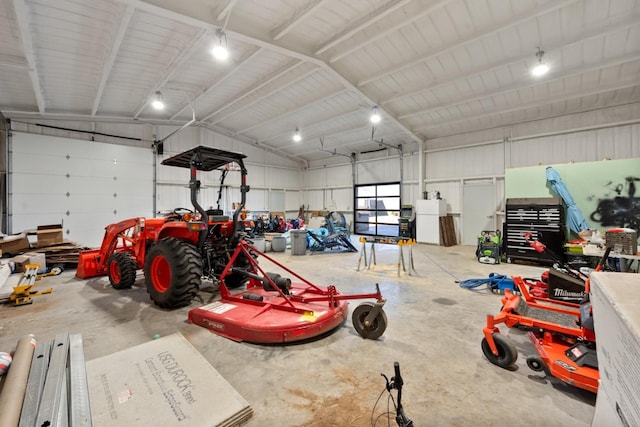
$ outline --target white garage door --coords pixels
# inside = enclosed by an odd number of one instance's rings
[[[153,213],[153,153],[151,149],[14,132],[10,148],[10,230],[14,233],[35,228],[39,225],[63,223],[64,237],[83,246],[96,247],[101,244],[105,226],[123,219],[139,216],[150,217]]]

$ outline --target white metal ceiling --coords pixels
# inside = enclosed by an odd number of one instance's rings
[[[402,145],[410,150],[419,141],[640,101],[640,0],[180,0],[0,0],[0,110],[9,118],[134,121],[183,125],[194,116],[201,125],[274,150],[293,159],[316,160],[338,153],[363,152]],[[222,64],[210,55],[218,28],[224,28],[231,57]],[[533,78],[530,73],[540,45],[552,70],[542,78]],[[160,113],[149,107],[152,96],[160,90],[168,107]],[[374,104],[383,112],[383,119],[373,132],[368,117]],[[304,140],[295,144],[290,137],[298,127]]]

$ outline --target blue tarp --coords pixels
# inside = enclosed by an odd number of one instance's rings
[[[582,212],[578,207],[559,174],[553,167],[546,167],[546,179],[555,193],[562,198],[567,208],[567,224],[570,229],[576,233],[590,228],[590,226]]]

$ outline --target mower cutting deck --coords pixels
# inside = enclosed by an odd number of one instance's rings
[[[345,321],[348,313],[347,299],[376,299],[375,303],[363,303],[354,310],[352,318],[354,326],[358,333],[365,338],[376,339],[384,333],[387,323],[386,315],[382,309],[384,301],[377,286],[376,293],[347,295],[339,293],[333,285],[323,288],[311,283],[245,242],[240,243],[220,277],[220,300],[189,311],[189,322],[205,327],[215,333],[236,341],[245,341],[255,343],[284,343],[310,339],[334,330]],[[246,276],[246,290],[231,294],[225,283],[225,278],[232,273]],[[257,261],[258,256],[283,273],[288,274],[298,280],[294,282],[278,273],[267,272]],[[243,256],[249,260],[249,266],[241,269],[232,267],[237,256]]]

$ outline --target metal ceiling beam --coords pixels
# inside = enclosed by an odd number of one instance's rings
[[[131,5],[127,5],[125,10],[120,20],[119,26],[108,56],[102,67],[102,74],[94,100],[91,112],[91,116],[95,116],[99,107],[102,97],[103,92],[109,77],[117,55],[120,49],[123,39],[132,17],[135,12],[135,7]]]
[[[201,121],[206,121],[220,112],[226,109],[255,92],[283,75],[287,72],[300,66],[304,62],[293,60],[298,62],[290,62],[270,77],[258,83],[252,87],[248,88],[242,93],[234,98],[234,99],[218,109],[204,117]]]
[[[297,113],[313,105],[318,104],[324,102],[341,94],[349,91],[349,89],[341,89],[326,96],[320,99],[316,99],[306,104],[299,106],[292,110],[289,110],[285,113],[271,118],[262,122],[253,125],[249,127],[235,132],[234,135],[242,134],[246,132],[265,125],[283,118]]]
[[[640,53],[633,55],[623,55],[589,67],[585,67],[580,65],[570,70],[564,70],[564,73],[555,75],[551,78],[523,85],[523,81],[517,81],[508,86],[504,86],[497,90],[486,92],[478,96],[450,103],[447,103],[421,110],[397,116],[401,120],[440,110],[450,108],[493,97],[507,93],[543,85],[570,77],[583,74],[613,66],[624,64],[630,62],[640,60]]]
[[[305,123],[304,126],[305,133],[310,129],[312,129],[317,126],[327,123],[334,122],[337,120],[354,115],[357,113],[361,114],[360,108],[350,112],[344,113],[340,113],[329,118],[317,122]],[[259,140],[259,142],[266,142],[283,136],[292,132],[290,130],[284,133],[279,133]]]
[[[334,37],[318,49],[315,51],[315,55],[319,55],[340,43],[368,26],[377,22],[413,0],[395,0],[393,3],[371,13],[363,18],[358,22],[349,24],[346,30]]]
[[[298,163],[302,162],[305,167],[308,167],[308,163],[306,160],[298,158],[288,153],[266,144],[263,144],[259,142],[241,135],[239,135],[235,138],[244,143],[249,145],[258,147],[266,151],[278,154]],[[225,135],[229,137],[233,137],[232,132],[226,129],[222,128],[218,126],[214,126],[207,123],[200,122],[197,125],[215,132]]]
[[[29,65],[27,61],[24,57],[14,55],[0,54],[0,67],[5,68],[11,68],[24,69],[29,70]]]
[[[634,80],[629,82],[620,82],[614,85],[604,86],[591,90],[567,95],[562,95],[554,97],[549,97],[542,100],[538,100],[518,105],[516,108],[511,107],[493,111],[480,113],[473,115],[466,115],[462,118],[439,122],[415,128],[413,132],[418,132],[422,133],[423,130],[452,124],[500,114],[508,113],[547,105],[551,104],[585,97],[594,95],[598,95],[618,90],[626,89],[640,85],[638,81]]]
[[[378,32],[370,37],[350,47],[344,51],[330,58],[328,63],[334,63],[367,45],[373,43],[389,34],[398,30],[426,16],[435,10],[445,6],[453,0],[441,0],[426,8],[420,12],[397,24],[384,29],[383,31]]]
[[[37,103],[38,110],[41,114],[45,114],[45,103],[40,84],[37,70],[36,61],[29,25],[29,14],[24,0],[13,0],[14,9],[16,14],[17,22],[22,41],[24,55],[28,65],[29,74]]]
[[[239,108],[225,114],[225,115],[218,117],[214,120],[209,123],[214,124],[221,122],[229,117],[233,116],[263,100],[282,90],[287,87],[292,85],[314,73],[318,72],[322,69],[316,67],[309,70],[291,80],[287,81],[284,86],[280,86],[265,93],[252,100],[248,103],[240,106]],[[230,105],[228,105],[223,108],[225,109]],[[209,117],[213,114],[210,114],[206,117]]]
[[[173,76],[178,69],[200,48],[199,44],[208,34],[208,30],[200,29],[192,38],[188,44],[187,43],[188,48],[181,51],[171,62],[165,69],[162,78],[151,88],[149,92],[144,98],[144,100],[136,110],[133,118],[137,118],[148,105],[150,97],[153,97],[156,91],[161,89]]]
[[[216,17],[216,21],[220,21],[224,19],[230,14],[232,9],[237,1],[238,0],[229,0],[228,2]]]
[[[375,141],[373,141],[369,138],[361,138],[363,139],[359,139],[346,143],[342,143],[338,146],[334,146],[324,147],[325,149],[338,148],[343,148],[368,142],[372,142],[381,145],[390,145],[385,143],[381,144]],[[314,153],[321,150],[315,149],[316,150],[294,154],[297,156],[302,156]],[[386,136],[388,137],[400,136],[402,134],[391,134]],[[397,149],[394,145],[392,148]]]
[[[289,144],[279,147],[280,149],[300,146],[300,144],[304,144],[304,141],[311,141],[322,138],[322,139],[333,138],[341,135],[363,131],[367,131],[368,134],[372,126],[361,126],[356,128],[342,129],[344,130],[334,132],[330,134],[313,134],[309,135],[305,134],[302,141],[300,142],[289,143]],[[371,137],[367,139],[371,142]]]
[[[251,27],[244,27],[243,32],[235,31],[231,29],[226,30],[227,35],[232,37],[237,40],[263,47],[277,53],[311,63],[330,73],[345,87],[359,94],[363,100],[371,106],[378,104],[372,99],[358,88],[354,83],[350,81],[324,61],[308,54],[275,44],[271,40],[267,40],[270,36],[263,34],[247,34],[247,30],[256,30]],[[193,9],[189,11],[190,15],[186,15],[184,11],[178,12],[176,10],[168,9],[165,3],[161,6],[157,6],[151,3],[161,1],[159,0],[115,0],[127,4],[135,4],[138,9],[146,11],[150,13],[190,25],[203,28],[210,29],[213,24],[202,19],[207,16],[204,10],[197,10]],[[402,123],[397,120],[394,116],[387,114],[388,119],[405,132],[409,138],[417,142],[422,140]],[[203,4],[192,2],[187,3],[192,7],[204,7]]]
[[[285,35],[290,31],[303,20],[316,10],[324,5],[329,0],[319,0],[321,1],[312,2],[307,8],[302,10],[295,16],[290,20],[286,22],[281,26],[272,33],[274,33],[273,40],[277,41]]]
[[[478,68],[453,75],[448,75],[446,79],[429,82],[426,88],[423,83],[417,88],[393,95],[380,103],[383,106],[399,100],[432,91],[436,89],[459,80],[469,78],[481,74],[512,66],[521,62],[532,59],[532,55],[529,54],[509,59],[500,63]],[[550,45],[545,45],[545,51],[557,51],[592,39],[605,37],[609,35],[638,25],[638,20],[637,16],[633,16],[623,15],[623,19],[609,20],[604,22],[599,22],[600,26],[588,30],[572,38],[571,41],[566,41],[562,44]]]
[[[238,69],[244,66],[261,53],[262,53],[263,49],[262,47],[258,47],[239,61],[236,66],[231,69],[227,70],[227,72],[219,78],[191,102],[188,102],[179,109],[171,118],[171,120],[175,119],[179,114],[192,104],[195,106],[196,103],[224,82],[228,78],[232,76]]]
[[[397,73],[433,59],[442,54],[463,46],[469,43],[492,35],[509,28],[516,26],[563,7],[580,0],[567,0],[563,1],[552,1],[540,7],[533,11],[525,11],[519,17],[509,19],[495,28],[488,32],[484,31],[477,31],[466,38],[453,44],[446,46],[438,51],[391,68],[372,76],[358,82],[356,86],[360,87],[372,82],[393,74]]]

